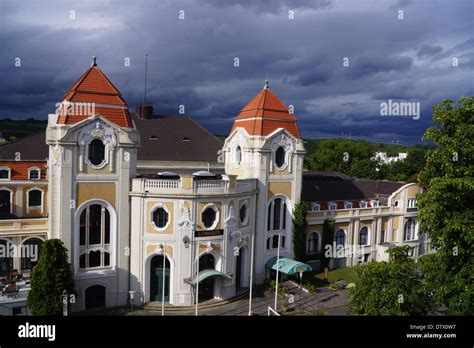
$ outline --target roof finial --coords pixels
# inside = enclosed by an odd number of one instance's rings
[[[268,89],[269,87],[268,78],[268,74],[267,72],[265,82],[264,89]]]
[[[92,62],[91,66],[97,66],[96,58],[97,60],[97,58],[95,54],[94,54],[92,58]]]

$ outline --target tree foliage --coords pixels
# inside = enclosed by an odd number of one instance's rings
[[[474,292],[473,282],[474,266],[474,141],[474,97],[460,99],[455,106],[450,99],[434,106],[433,126],[426,131],[423,139],[438,145],[428,153],[425,166],[419,176],[419,183],[428,190],[418,196],[420,230],[429,234],[432,246],[437,250],[436,254],[426,258],[422,264],[425,275],[434,295],[434,300],[439,307],[446,306],[448,314],[463,315],[474,314],[473,296]]]
[[[350,289],[350,302],[348,310],[350,314],[359,315],[423,315],[427,313],[431,307],[431,302],[425,287],[423,278],[414,261],[408,257],[409,246],[392,247],[388,250],[390,257],[388,262],[374,262],[364,265],[354,266],[356,277],[355,287]]]
[[[307,222],[306,218],[309,207],[308,202],[300,202],[295,205],[293,212],[292,225],[292,234],[293,242],[294,256],[296,260],[304,262],[306,259],[306,232]]]
[[[60,239],[50,239],[43,243],[40,257],[37,264],[33,269],[31,275],[31,289],[28,295],[27,304],[34,315],[54,315],[61,311],[62,307],[62,296],[63,290],[67,290],[69,294],[76,294],[71,266],[68,261],[67,250]]]
[[[333,220],[325,220],[323,226],[322,247],[321,266],[323,269],[329,267],[330,260],[331,258],[326,256],[326,254],[325,249],[328,244],[332,247],[334,239],[335,225],[335,221]]]

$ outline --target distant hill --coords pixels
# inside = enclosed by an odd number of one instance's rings
[[[0,130],[2,133],[3,138],[7,140],[11,137],[20,138],[32,134],[40,132],[45,130],[47,126],[47,121],[45,120],[28,119],[24,120],[13,120],[8,118],[6,119],[0,119]]]

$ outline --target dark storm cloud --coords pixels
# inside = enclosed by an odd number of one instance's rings
[[[341,134],[388,142],[398,139],[408,143],[419,142],[424,130],[431,124],[432,105],[446,98],[453,99],[474,94],[472,79],[474,68],[474,39],[472,33],[473,2],[457,1],[454,7],[450,1],[317,1],[249,0],[227,1],[207,0],[155,1],[55,0],[49,1],[2,1],[0,11],[0,117],[27,118],[44,118],[55,110],[55,105],[89,65],[92,55],[96,53],[100,67],[120,90],[133,109],[143,99],[144,57],[149,54],[147,99],[153,102],[156,112],[164,114],[178,114],[179,105],[184,105],[187,112],[214,133],[227,134],[232,124],[232,119],[260,90],[267,75],[272,89],[286,104],[294,106],[304,137],[322,137]],[[389,100],[420,102],[422,113],[420,120],[380,116],[380,104]],[[397,20],[399,9],[404,11],[404,21]],[[21,67],[14,67],[15,58],[21,58]],[[349,67],[343,67],[343,57],[349,58]],[[185,20],[178,19],[179,11],[184,11]],[[240,67],[234,67],[234,58],[239,58]],[[452,66],[454,57],[459,61],[458,67]],[[289,10],[294,11],[294,19],[289,18]],[[130,66],[123,65],[126,59],[130,60]]]

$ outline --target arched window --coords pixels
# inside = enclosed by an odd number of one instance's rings
[[[79,228],[79,241],[80,251],[79,268],[85,268],[106,267],[110,266],[110,254],[111,250],[110,239],[111,234],[110,213],[106,206],[101,204],[91,204],[84,209],[80,215]]]
[[[411,218],[410,218],[406,221],[404,229],[404,241],[408,241],[413,240],[416,238],[415,233],[416,222],[415,219]]]
[[[335,233],[335,237],[336,247],[340,246],[344,246],[345,244],[345,232],[341,229],[340,229]]]
[[[1,167],[3,168],[0,168],[0,180],[9,180],[10,178],[10,169],[5,167]]]
[[[0,189],[0,214],[11,214],[11,207],[12,193],[10,190],[4,189]]]
[[[0,275],[8,275],[13,269],[13,256],[8,254],[11,249],[12,244],[10,240],[4,239],[0,239],[0,250],[4,251],[0,254]]]
[[[281,198],[275,198],[269,206],[268,210],[267,231],[284,231],[286,228],[286,201]]]
[[[284,148],[280,146],[281,147],[278,147],[275,153],[275,163],[278,168],[283,168],[285,164],[285,152]]]
[[[368,228],[366,227],[364,227],[360,230],[359,235],[359,245],[368,245]]]
[[[239,215],[240,223],[242,224],[246,224],[248,221],[248,207],[246,203],[243,203],[240,208]]]
[[[40,170],[37,168],[30,168],[29,171],[29,180],[39,180],[40,178]]]
[[[41,191],[37,189],[33,189],[29,191],[28,192],[28,207],[31,208],[37,208],[42,206],[42,191]]]
[[[89,152],[88,156],[89,160],[90,163],[95,166],[99,166],[102,165],[105,160],[105,146],[101,140],[99,139],[95,139],[90,142],[90,143],[88,147]]]
[[[242,151],[240,146],[237,146],[235,152],[236,159],[235,157],[236,163],[238,165],[240,165],[242,160]]]
[[[312,232],[308,234],[307,243],[307,252],[309,253],[313,253],[319,251],[319,234],[316,232]]]
[[[27,240],[22,244],[21,253],[21,270],[32,270],[39,260],[41,249],[43,242],[40,238],[31,238]]]

